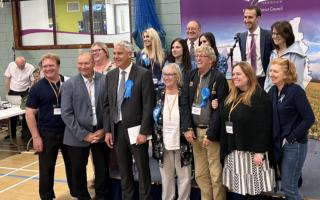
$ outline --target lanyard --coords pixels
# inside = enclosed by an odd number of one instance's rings
[[[178,94],[176,95],[175,96],[173,100],[171,106],[169,101],[168,94],[166,98],[166,99],[168,107],[167,105],[169,113],[169,121],[171,121],[171,114],[176,101]]]
[[[58,106],[59,104],[58,97],[59,97],[61,90],[61,82],[60,77],[58,82],[60,82],[60,84],[59,89],[55,83],[54,84],[55,87],[54,88],[52,84],[47,78],[47,80],[49,83],[56,97],[56,102]]]
[[[234,110],[241,101],[239,98],[238,100],[235,105],[235,101],[233,101],[233,102],[230,109],[228,117],[229,122],[230,120],[232,111]]]

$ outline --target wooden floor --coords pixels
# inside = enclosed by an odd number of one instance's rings
[[[23,152],[20,154],[14,154],[0,160],[0,196],[1,200],[33,200],[40,199],[38,193],[39,176],[38,159],[37,155],[34,155],[33,152]],[[57,161],[55,170],[55,174],[54,189],[57,200],[63,200],[74,199],[70,196],[67,184],[65,174],[65,170],[63,160],[61,155],[59,154]],[[89,161],[88,170],[88,183],[90,183],[93,177],[93,173],[91,165],[91,161]],[[0,154],[8,153],[8,151],[5,152],[1,151]]]

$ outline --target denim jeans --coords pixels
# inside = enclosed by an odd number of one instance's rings
[[[288,143],[283,146],[282,158],[281,163],[281,189],[285,194],[286,199],[289,200],[302,200],[302,197],[299,191],[298,186],[298,182],[305,160],[307,152],[307,143],[301,144],[303,143],[301,143],[296,142],[292,144],[288,144]]]

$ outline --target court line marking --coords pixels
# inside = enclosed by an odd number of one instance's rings
[[[17,183],[6,188],[2,190],[0,190],[0,194],[1,193],[5,192],[11,189],[24,183],[25,182],[35,178],[35,177],[39,176],[39,173],[36,174],[28,178]],[[63,164],[63,162],[59,162],[61,163],[56,164],[55,168],[58,167]],[[4,176],[0,176],[0,178],[2,177]]]
[[[0,167],[0,169],[9,170],[17,170],[17,168],[5,167]],[[38,170],[22,169],[20,169],[21,171],[32,172],[38,172]]]
[[[37,161],[35,161],[31,163],[20,168],[16,168],[16,169],[6,174],[0,176],[0,179],[6,176],[7,175],[14,173],[20,170],[33,165],[39,162]]]

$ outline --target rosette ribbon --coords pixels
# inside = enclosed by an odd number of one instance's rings
[[[203,88],[201,91],[201,108],[205,108],[206,104],[207,101],[210,95],[210,90],[207,88]]]
[[[144,62],[145,66],[148,66],[150,64],[149,61],[148,56],[147,58],[146,54],[143,54],[141,57],[142,61]]]
[[[124,98],[130,98],[132,94],[132,90],[134,83],[132,80],[127,80],[125,83],[125,91]]]
[[[153,113],[153,118],[156,125],[158,125],[158,123],[160,115],[160,106],[158,105],[154,108]]]

